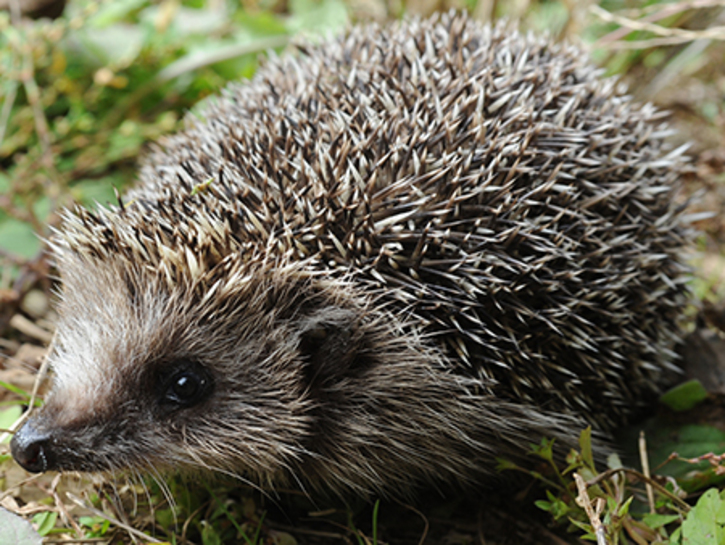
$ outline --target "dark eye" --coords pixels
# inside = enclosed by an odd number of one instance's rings
[[[212,389],[212,383],[210,375],[202,365],[194,361],[183,360],[173,367],[163,382],[162,403],[169,405],[173,405],[177,407],[189,407],[199,403],[208,397]]]

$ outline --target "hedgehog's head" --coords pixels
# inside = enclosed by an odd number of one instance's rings
[[[304,261],[288,264],[270,248],[263,252],[233,241],[225,225],[200,207],[188,210],[188,220],[173,227],[157,209],[155,222],[141,220],[145,207],[138,203],[124,210],[91,214],[83,210],[66,217],[65,227],[52,244],[63,283],[56,340],[50,357],[55,374],[53,387],[43,408],[15,436],[11,447],[15,459],[30,471],[61,470],[102,471],[129,468],[169,467],[206,468],[232,472],[241,468],[260,482],[270,480],[301,459],[315,439],[311,426],[320,403],[320,389],[334,390],[335,377],[350,374],[350,368],[365,366],[363,317],[349,290],[340,290],[345,281],[317,277],[305,269]]]
[[[213,210],[224,198],[185,195],[176,203],[138,201],[122,210],[67,213],[63,229],[51,244],[63,282],[56,338],[50,357],[56,375],[45,405],[16,433],[11,445],[14,458],[29,471],[90,471],[207,470],[236,475],[268,488],[296,480],[339,493],[406,493],[421,479],[439,482],[461,482],[492,468],[495,455],[524,456],[519,446],[543,432],[573,446],[581,421],[483,395],[485,383],[447,371],[441,354],[400,311],[394,312],[360,282],[315,271],[315,261],[281,250],[280,239],[256,240],[250,228],[234,228]],[[184,210],[184,218],[170,215],[172,210]],[[231,234],[246,232],[247,243]]]

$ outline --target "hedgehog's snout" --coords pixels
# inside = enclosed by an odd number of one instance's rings
[[[39,426],[36,419],[31,419],[20,428],[15,434],[11,442],[11,452],[14,459],[25,469],[30,472],[39,473],[54,469],[56,464],[52,446],[52,440],[51,433]]]

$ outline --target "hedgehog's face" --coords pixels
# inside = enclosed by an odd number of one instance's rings
[[[270,480],[303,452],[309,431],[310,409],[307,354],[314,349],[314,336],[325,332],[313,318],[283,317],[268,305],[273,292],[218,289],[207,298],[190,298],[187,288],[169,289],[161,274],[127,270],[128,264],[68,259],[60,264],[64,282],[57,337],[51,360],[55,373],[53,388],[43,408],[16,435],[12,444],[13,456],[29,471],[61,470],[110,471],[121,468],[146,469],[152,467],[199,468],[238,472],[240,468],[257,480]]]

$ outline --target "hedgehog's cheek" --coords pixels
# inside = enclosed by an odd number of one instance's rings
[[[58,459],[55,451],[52,433],[44,427],[38,418],[32,418],[21,427],[15,434],[11,442],[11,452],[14,459],[27,471],[37,473],[58,469]]]

